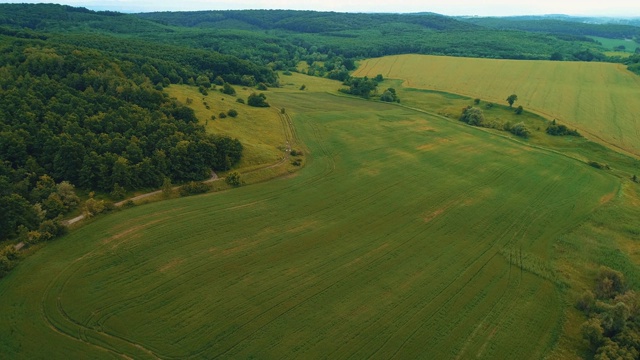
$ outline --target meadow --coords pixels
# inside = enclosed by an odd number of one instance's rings
[[[624,206],[625,194],[636,200],[635,191],[611,173],[594,169],[582,161],[470,126],[431,112],[334,95],[339,83],[295,74],[282,77],[283,87],[265,92],[273,107],[286,109],[305,148],[306,167],[288,176],[236,189],[138,206],[100,217],[37,251],[0,282],[0,352],[10,357],[33,358],[184,358],[541,358],[551,353],[559,341],[571,341],[567,292],[576,271],[584,271],[592,260],[584,247],[583,268],[573,269],[574,262],[557,254],[558,247],[569,249],[580,244],[580,232],[592,225],[607,234],[601,220]],[[171,94],[180,99],[189,89],[176,88]],[[592,248],[614,248],[593,239]],[[201,118],[209,126],[225,124]],[[419,92],[408,103],[420,104]],[[619,246],[630,246],[622,235]]]
[[[515,106],[521,105],[526,109],[576,128],[587,137],[613,148],[636,156],[640,155],[640,126],[636,120],[636,114],[640,113],[640,77],[628,71],[623,65],[617,64],[578,62],[523,61],[461,58],[417,55],[401,55],[366,60],[362,62],[354,75],[373,77],[380,73],[386,78],[404,80],[404,87],[435,90],[458,94],[506,105],[506,97],[517,93],[518,99]]]

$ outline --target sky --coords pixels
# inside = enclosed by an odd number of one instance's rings
[[[52,1],[14,0],[0,0],[6,3],[25,3],[54,2],[74,6],[80,6],[95,10],[109,10],[125,12],[216,10],[245,9],[284,9],[353,12],[432,12],[448,15],[469,15],[492,16],[552,14],[640,17],[640,1],[630,0],[525,0],[444,0],[434,1],[414,0],[404,1],[376,0],[359,1],[337,0],[224,0],[220,1],[204,0],[158,0],[154,1],[144,0],[73,0]]]

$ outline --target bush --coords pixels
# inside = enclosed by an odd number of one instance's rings
[[[474,103],[475,105],[479,105],[481,101],[481,99],[477,98],[475,100],[474,98]]]
[[[579,137],[580,135],[576,129],[572,130],[568,129],[565,125],[561,125],[557,124],[555,118],[548,127],[547,126],[546,133],[553,136],[577,136]]]
[[[229,185],[236,187],[240,186],[242,183],[240,176],[240,174],[236,172],[232,172],[227,175],[225,179],[225,182]]]
[[[254,93],[252,93],[248,98],[247,104],[250,106],[257,107],[267,107],[271,106],[264,100],[266,100],[266,96],[262,93],[258,94]]]
[[[204,183],[200,182],[196,182],[194,181],[186,184],[185,184],[179,188],[179,192],[181,196],[187,196],[200,194],[205,193],[210,189],[208,185]]]
[[[303,152],[298,150],[292,149],[290,153],[291,156],[303,156]]]
[[[607,267],[601,266],[596,283],[596,294],[599,299],[609,299],[613,298],[617,295],[623,293],[626,289],[624,275],[620,272]]]
[[[607,164],[603,164],[595,161],[589,161],[588,164],[589,165],[595,168],[603,170],[609,170],[610,168],[611,167]]]
[[[515,135],[523,138],[527,138],[530,136],[530,132],[522,122],[511,127],[510,132]]]
[[[488,103],[484,106],[489,109],[493,107],[495,105],[492,103]]]
[[[263,83],[259,83],[256,87],[257,91],[258,90],[264,91],[268,89],[266,85]]]
[[[218,116],[222,119],[227,117],[227,114],[223,112],[220,112]]]
[[[236,93],[235,89],[229,84],[227,83],[226,82],[223,86],[223,87],[221,90],[222,93],[229,95],[235,95]]]
[[[516,116],[517,115],[521,115],[523,112],[524,111],[522,106],[518,106],[515,111]]]
[[[484,122],[484,115],[481,109],[474,107],[469,106],[463,110],[460,120],[470,125],[475,126],[482,126]]]
[[[306,89],[306,85],[303,84],[299,89],[299,90],[303,90],[302,91]]]
[[[227,113],[227,115],[233,118],[237,117],[238,116],[238,112],[234,109],[230,109]]]
[[[236,102],[241,104],[245,104],[245,103],[244,99],[240,98],[239,97],[236,101]]]

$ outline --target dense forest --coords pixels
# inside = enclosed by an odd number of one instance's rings
[[[233,59],[238,65],[246,62],[230,57],[213,54],[201,60],[210,64],[181,65],[182,57],[173,62],[127,53],[116,56],[114,51],[60,44],[27,31],[6,31],[0,37],[0,174],[0,241],[18,236],[21,240],[36,241],[52,237],[60,232],[60,217],[78,206],[80,201],[75,190],[95,191],[116,196],[127,190],[159,187],[167,179],[178,182],[208,179],[212,170],[228,170],[241,159],[242,147],[238,140],[206,133],[190,109],[168,98],[161,90],[172,83],[194,82],[195,69],[206,68],[196,79],[214,76],[231,81],[259,78],[264,73],[276,79],[270,70],[255,65],[234,67],[229,63],[215,63],[221,59]]]

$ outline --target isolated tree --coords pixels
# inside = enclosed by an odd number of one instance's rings
[[[237,117],[238,116],[238,112],[234,109],[230,109],[227,113],[227,115],[233,118]]]
[[[512,107],[516,100],[517,102],[518,98],[516,94],[513,94],[509,96],[508,97],[506,100],[509,104],[510,107]]]
[[[264,100],[266,100],[266,96],[262,93],[259,94],[253,93],[248,97],[247,103],[249,106],[258,107],[267,107],[271,106]]]

